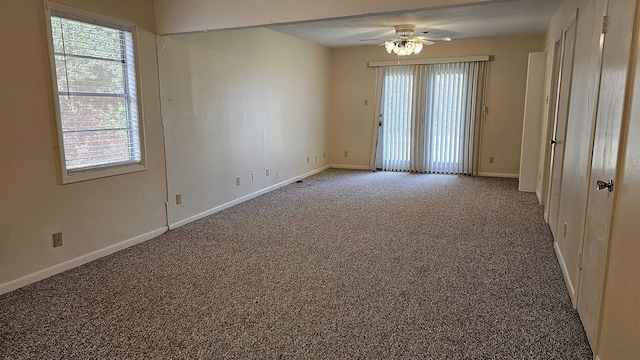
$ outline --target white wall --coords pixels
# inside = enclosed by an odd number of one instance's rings
[[[153,1],[97,0],[89,2],[78,0],[60,0],[59,2],[134,21],[138,26],[139,48],[148,169],[142,172],[64,185],[59,184],[60,168],[58,155],[51,78],[46,38],[43,4],[41,0],[8,0],[0,2],[0,42],[11,51],[0,54],[0,165],[0,293],[4,292],[64,269],[64,263],[128,240],[139,236],[148,237],[163,231],[166,223],[164,204],[166,200],[162,134],[155,46]],[[52,234],[60,231],[63,235],[63,247],[52,247]],[[55,265],[57,269],[24,279],[18,279]]]
[[[209,30],[226,29],[275,24],[371,14],[389,12],[431,8],[438,7],[490,2],[495,0],[353,0],[346,1],[342,0],[246,0],[224,1],[202,0],[155,0],[155,5],[158,34],[172,34],[194,32]]]
[[[489,71],[486,102],[489,110],[482,130],[480,167],[479,172],[487,174],[498,174],[518,177],[528,59],[528,53],[542,50],[542,37],[522,37],[493,38],[453,41],[449,43],[440,43],[426,47],[421,54],[409,57],[409,59],[428,58],[439,58],[478,55],[492,55]],[[331,163],[369,168],[373,129],[378,120],[375,116],[378,112],[374,105],[376,70],[367,66],[369,61],[397,60],[397,56],[387,54],[383,48],[374,46],[333,49],[332,61],[331,132]],[[489,165],[489,157],[495,157],[495,162]],[[344,151],[348,151],[349,156],[344,158]],[[369,105],[364,105],[366,99]]]
[[[327,128],[328,98],[330,75],[330,49],[265,29],[252,29],[170,36],[160,38],[158,52],[167,159],[169,202],[169,224],[180,224],[208,213],[213,209],[276,184],[319,169],[329,163],[324,154],[328,152]],[[182,193],[182,204],[176,205],[174,196]],[[241,177],[241,186],[236,185],[236,176]],[[252,171],[257,177],[252,182]],[[266,176],[267,167],[271,175]]]

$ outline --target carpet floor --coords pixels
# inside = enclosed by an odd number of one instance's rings
[[[7,294],[0,296],[0,359],[172,359],[283,358],[287,359],[344,358],[378,359],[399,358],[432,359],[592,359],[592,354],[578,316],[572,308],[554,252],[551,235],[534,195],[517,191],[517,180],[440,175],[329,170],[168,232],[154,239]]]

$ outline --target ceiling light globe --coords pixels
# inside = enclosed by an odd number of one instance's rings
[[[396,46],[396,44],[392,41],[386,41],[384,45],[385,45],[385,48],[388,53],[391,54],[391,52],[395,50]]]

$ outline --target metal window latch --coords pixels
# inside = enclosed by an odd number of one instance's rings
[[[560,142],[560,141],[553,139],[550,141],[551,146],[552,145],[559,144]]]
[[[611,179],[607,182],[606,182],[602,180],[597,180],[597,183],[596,190],[599,190],[608,189],[608,192],[612,192],[613,190],[614,183],[613,179]]]

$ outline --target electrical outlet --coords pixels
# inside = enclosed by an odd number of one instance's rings
[[[309,163],[310,163],[310,158],[308,155],[306,158],[306,162]]]
[[[176,204],[178,205],[182,203],[182,200],[180,192],[179,194],[176,194]]]
[[[364,106],[368,106],[369,104],[369,102],[366,98],[364,101]]]
[[[567,230],[568,224],[566,223],[564,223],[564,227],[563,236],[564,237],[566,238],[567,234]]]
[[[315,162],[317,163],[319,160],[318,155],[315,155]]]
[[[62,246],[62,233],[60,232],[53,234],[53,247],[58,247]]]
[[[269,168],[266,168],[266,169],[265,173],[267,177],[268,177],[270,173]]]
[[[236,185],[239,186],[241,182],[241,178],[240,177],[236,177]]]
[[[256,177],[256,176],[255,172],[252,172],[252,181],[255,181]]]
[[[326,159],[326,152],[323,152],[323,159]]]
[[[348,157],[349,155],[349,153],[346,149],[344,152],[344,157]]]
[[[494,159],[493,155],[492,157],[489,157],[489,164],[494,164],[495,159]]]

